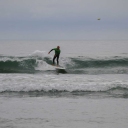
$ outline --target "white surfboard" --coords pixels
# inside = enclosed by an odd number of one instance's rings
[[[65,68],[61,66],[51,65],[52,66],[56,69],[61,70],[65,70]]]
[[[65,70],[65,68],[61,66],[55,66],[55,69],[58,69]]]

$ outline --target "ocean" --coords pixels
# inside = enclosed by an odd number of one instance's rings
[[[58,127],[63,128],[102,128],[100,127],[109,128],[118,128],[122,127],[124,128],[128,127],[128,79],[128,41],[0,41],[0,128],[54,128]],[[60,46],[61,52],[59,62],[66,70],[56,70],[51,64],[54,54],[53,50],[49,55],[48,52],[53,48]]]

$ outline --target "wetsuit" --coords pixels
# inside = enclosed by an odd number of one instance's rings
[[[50,52],[54,50],[55,50],[55,54],[53,58],[53,64],[56,63],[54,62],[57,57],[57,65],[59,65],[59,56],[61,51],[60,50],[60,49],[55,48],[50,51]]]

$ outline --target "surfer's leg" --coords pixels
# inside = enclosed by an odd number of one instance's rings
[[[53,64],[54,66],[55,62],[56,55],[54,55],[53,60]]]
[[[59,65],[59,55],[57,55],[57,65]]]

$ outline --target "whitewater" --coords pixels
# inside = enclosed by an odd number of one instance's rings
[[[128,125],[127,121],[128,117],[127,111],[128,85],[128,41],[1,41],[0,44],[0,114],[0,125],[3,127],[22,127],[20,128],[29,127],[70,127],[72,128],[76,126],[79,127],[107,127],[111,128],[115,127],[119,128],[123,126],[124,128]],[[54,52],[52,52],[49,56],[48,52],[52,49],[59,45],[60,47],[61,51],[59,64],[65,68],[65,70],[57,70],[51,65]]]

